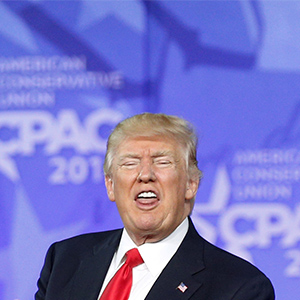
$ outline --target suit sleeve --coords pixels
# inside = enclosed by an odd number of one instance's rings
[[[44,300],[46,297],[47,288],[49,280],[51,273],[53,261],[54,253],[54,243],[49,249],[46,255],[45,261],[40,276],[37,283],[38,289],[35,295],[35,300]]]
[[[236,293],[232,299],[233,300],[242,300],[240,299],[247,300],[275,300],[275,296],[274,289],[271,282],[270,281],[267,277],[262,274],[259,275],[253,279],[248,281],[242,286],[240,288]]]

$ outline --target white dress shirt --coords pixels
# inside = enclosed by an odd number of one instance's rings
[[[127,251],[133,248],[138,248],[139,252],[143,259],[144,263],[133,268],[133,282],[131,292],[128,300],[144,300],[154,283],[177,250],[184,238],[188,230],[188,222],[187,218],[175,229],[176,230],[164,239],[155,243],[146,243],[137,247],[130,237],[125,228],[123,231],[119,246],[113,257],[101,290],[99,295],[99,299],[108,283],[125,261],[124,256]]]

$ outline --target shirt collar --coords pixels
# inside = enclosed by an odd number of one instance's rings
[[[118,249],[116,253],[116,261],[117,267],[123,263],[125,253],[129,250],[133,248],[138,248],[139,251],[143,259],[145,264],[153,276],[158,276],[175,253],[180,245],[186,234],[188,230],[188,220],[186,217],[183,222],[168,236],[164,239],[158,242],[154,243],[146,243],[142,245],[137,247],[134,242],[133,243],[125,228],[123,231],[120,243]]]

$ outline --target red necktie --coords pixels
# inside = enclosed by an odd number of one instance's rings
[[[132,284],[132,268],[138,265],[143,263],[143,260],[139,253],[138,248],[133,248],[126,253],[126,260],[122,267],[118,271],[110,281],[104,291],[99,300],[128,300]]]

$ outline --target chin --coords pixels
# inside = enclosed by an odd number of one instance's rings
[[[158,220],[152,216],[148,216],[143,216],[138,219],[135,223],[137,228],[142,231],[149,232],[154,232],[159,229],[162,223],[162,221]]]

